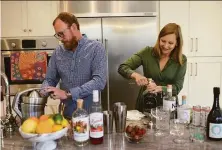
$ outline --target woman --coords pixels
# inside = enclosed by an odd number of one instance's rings
[[[136,107],[139,111],[143,111],[143,97],[142,93],[147,89],[150,92],[154,93],[158,93],[166,90],[166,84],[172,84],[173,88],[173,95],[177,95],[183,87],[184,79],[186,71],[187,65],[187,60],[186,56],[182,54],[182,50],[183,42],[181,30],[180,26],[174,23],[169,23],[163,27],[159,34],[157,41],[154,47],[150,47],[148,46],[144,48],[140,51],[132,56],[119,66],[118,71],[124,78],[130,79],[134,79],[138,86],[142,86],[141,87],[137,100]],[[134,71],[136,69],[142,65],[144,74],[144,76]],[[147,78],[151,78],[155,81],[148,85]],[[156,103],[162,104],[160,101]]]

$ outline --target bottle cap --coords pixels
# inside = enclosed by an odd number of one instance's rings
[[[148,79],[148,84],[152,83],[153,79],[152,81],[152,78],[148,78],[147,81]]]
[[[77,99],[77,108],[82,108],[83,104],[83,99]]]
[[[169,84],[168,83],[167,88],[172,88],[172,86],[173,85]]]
[[[93,90],[93,102],[98,102],[99,100],[99,91],[97,90]]]
[[[214,87],[213,89],[213,93],[216,94],[220,94],[220,87]]]
[[[182,95],[182,100],[186,100],[186,95]]]

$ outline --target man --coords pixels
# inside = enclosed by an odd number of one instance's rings
[[[54,99],[60,99],[65,106],[63,114],[66,118],[71,119],[72,114],[76,107],[76,100],[80,98],[84,100],[84,108],[89,112],[92,101],[92,90],[103,90],[105,86],[107,73],[106,66],[107,60],[106,55],[106,51],[101,43],[93,40],[90,40],[83,36],[80,31],[80,26],[76,17],[71,14],[66,12],[62,12],[57,16],[53,22],[54,29],[56,33],[54,36],[60,40],[63,44],[58,46],[53,53],[51,57],[49,62],[45,79],[42,85],[44,92],[50,93]],[[55,87],[59,81],[61,80],[60,89]]]

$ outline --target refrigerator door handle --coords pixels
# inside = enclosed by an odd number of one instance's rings
[[[107,60],[106,64],[107,62],[107,106],[108,104],[107,108],[109,112],[110,110],[110,95],[109,90],[110,92],[109,87],[109,68],[108,57],[109,59],[108,55],[108,51],[107,47],[108,39],[104,39],[104,45],[106,52]]]

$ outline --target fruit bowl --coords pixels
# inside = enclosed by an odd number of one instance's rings
[[[68,127],[66,127],[58,131],[51,133],[42,134],[38,134],[26,133],[21,130],[21,128],[20,126],[19,131],[20,133],[23,138],[27,140],[32,142],[33,143],[35,148],[33,149],[41,150],[39,149],[44,150],[48,150],[55,149],[57,145],[57,143],[53,140],[56,140],[62,137],[67,133],[68,129]]]
[[[144,137],[146,133],[146,128],[141,125],[137,124],[129,124],[126,128],[125,132],[125,136],[128,141],[132,143],[140,143],[140,142]]]

